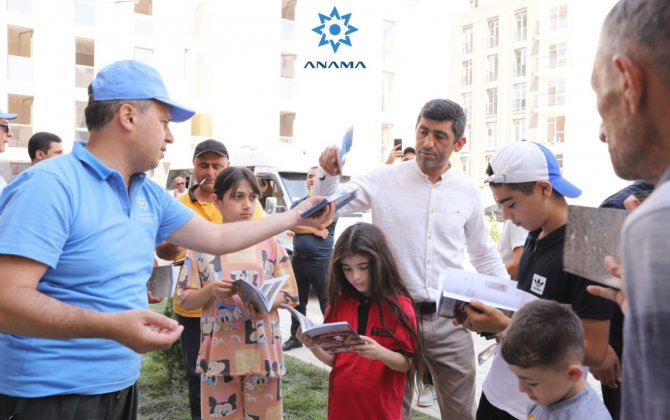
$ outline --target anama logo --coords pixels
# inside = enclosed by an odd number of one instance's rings
[[[335,54],[341,44],[352,46],[349,35],[359,30],[349,23],[351,16],[351,12],[341,16],[335,6],[332,11],[329,16],[319,13],[320,25],[311,30],[320,35],[321,35],[319,47],[330,44]]]

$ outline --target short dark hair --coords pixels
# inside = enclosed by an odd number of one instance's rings
[[[46,154],[51,148],[51,143],[53,142],[62,143],[61,138],[55,134],[48,132],[37,132],[31,136],[28,142],[28,151],[31,161],[35,161],[37,151],[40,150]]]
[[[670,3],[666,0],[620,0],[612,8],[605,19],[603,26],[607,36],[601,37],[601,43],[606,42],[611,53],[611,46],[615,45],[622,46],[626,53],[636,61],[649,63],[655,70],[666,88],[670,88]]]
[[[414,147],[408,146],[403,150],[403,154],[410,153],[416,154],[416,151]]]
[[[488,182],[489,186],[496,188],[497,187],[504,186],[508,188],[513,191],[519,191],[526,195],[532,195],[533,191],[537,181],[530,181],[532,182],[512,183],[502,183]],[[488,164],[486,171],[487,176],[491,176],[495,174],[490,164]],[[552,193],[559,194],[559,193],[552,189]]]
[[[223,200],[224,194],[230,190],[229,196],[233,195],[236,191],[240,182],[246,180],[250,185],[253,191],[256,195],[260,195],[260,188],[256,177],[252,171],[244,167],[229,167],[225,169],[216,177],[213,190],[219,200]]]
[[[569,363],[576,360],[582,363],[584,356],[584,333],[581,321],[569,306],[554,301],[539,299],[525,305],[515,313],[510,324],[501,335],[500,342],[502,356],[508,364],[524,368],[538,367],[558,370],[563,368]]]
[[[88,131],[91,132],[100,129],[110,122],[123,104],[130,104],[139,110],[139,112],[144,113],[149,107],[149,105],[152,100],[148,99],[136,100],[122,100],[100,101],[95,101],[92,89],[92,84],[89,83],[88,90],[89,99],[87,107],[85,109],[85,118]]]
[[[462,107],[455,102],[447,99],[433,99],[426,103],[422,108],[417,119],[417,126],[421,118],[424,118],[441,122],[448,121],[452,121],[452,126],[455,137],[455,141],[457,141],[463,136],[466,124],[466,116]]]

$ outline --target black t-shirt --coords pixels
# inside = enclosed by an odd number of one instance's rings
[[[542,239],[537,239],[541,230],[532,231],[529,235],[524,246],[524,250],[519,263],[517,275],[518,288],[528,292],[540,298],[556,301],[565,304],[570,304],[579,317],[583,319],[608,320],[612,318],[613,306],[609,301],[589,294],[586,290],[587,285],[598,285],[596,283],[563,270],[563,253],[566,230],[565,224]]]
[[[329,233],[326,239],[320,237],[312,234],[303,234],[295,233],[293,241],[293,257],[303,259],[329,259],[331,258],[334,241],[334,234],[336,223],[335,221],[327,227]],[[292,208],[296,206],[308,197],[305,197],[293,205]]]

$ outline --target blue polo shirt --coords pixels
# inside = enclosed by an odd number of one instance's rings
[[[7,186],[0,197],[0,254],[21,256],[48,265],[47,271],[36,287],[40,292],[68,304],[103,312],[114,312],[148,307],[146,283],[151,273],[155,246],[191,219],[193,211],[182,205],[143,173],[132,175],[129,192],[125,187],[120,173],[104,165],[78,142],[71,154],[47,160],[23,172]],[[48,339],[0,334],[0,394],[28,398],[64,394],[92,395],[117,391],[134,384],[139,376],[140,355],[113,340],[84,338],[78,339]]]

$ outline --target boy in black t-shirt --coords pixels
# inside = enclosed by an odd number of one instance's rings
[[[560,168],[554,155],[546,148],[536,143],[524,141],[503,147],[491,160],[487,171],[489,184],[495,200],[502,209],[503,217],[527,229],[530,233],[520,260],[517,274],[518,288],[533,294],[542,299],[554,300],[571,306],[581,319],[584,329],[584,364],[588,366],[599,366],[604,359],[608,343],[609,321],[612,315],[612,307],[610,303],[587,293],[586,287],[593,282],[564,271],[562,262],[568,210],[565,197],[574,198],[581,194],[580,190],[561,176]],[[525,414],[525,405],[528,401],[516,388],[516,379],[502,359],[497,357],[484,384],[477,415],[477,419],[508,419]],[[464,327],[477,332],[498,333],[505,329],[511,319],[496,308],[474,301],[464,307],[468,316],[463,323]],[[551,320],[547,320],[547,328],[551,328]]]

